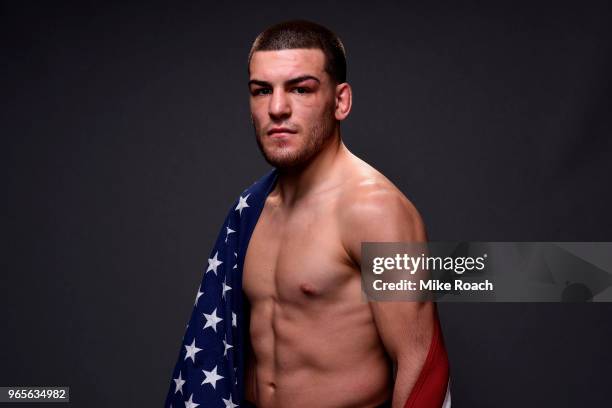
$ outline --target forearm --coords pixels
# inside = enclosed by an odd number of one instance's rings
[[[430,302],[419,303],[415,302],[372,302],[371,305],[378,330],[386,350],[395,367],[395,377],[392,408],[404,408],[419,377],[428,355],[430,346],[433,336],[435,323],[434,304]]]
[[[429,342],[422,341],[412,342],[410,349],[402,353],[397,359],[395,363],[396,368],[392,404],[392,408],[404,408],[405,405],[416,383],[421,371],[427,357]]]

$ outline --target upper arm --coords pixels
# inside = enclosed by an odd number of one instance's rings
[[[361,242],[425,242],[427,238],[423,222],[416,208],[397,190],[388,187],[373,185],[358,193],[351,204],[347,207],[342,219],[343,243],[348,254],[359,268],[361,264]],[[433,328],[433,304],[429,302],[403,301],[404,302],[379,301],[370,303],[376,327],[387,352],[395,360],[405,357],[410,360],[425,360],[422,351],[426,353]]]

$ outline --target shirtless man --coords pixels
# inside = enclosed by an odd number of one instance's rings
[[[293,21],[274,26],[263,32],[254,42],[249,59],[250,110],[258,144],[267,162],[279,170],[277,183],[267,198],[250,241],[244,264],[243,289],[251,305],[250,332],[252,351],[247,358],[246,399],[260,408],[403,407],[426,359],[436,318],[434,306],[431,302],[365,302],[362,297],[360,269],[362,241],[426,241],[426,233],[422,220],[414,206],[386,177],[350,152],[341,140],[340,124],[350,113],[352,101],[352,88],[346,81],[346,65],[343,46],[333,33],[313,23]]]

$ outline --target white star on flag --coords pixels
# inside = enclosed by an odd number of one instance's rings
[[[225,405],[225,408],[235,408],[239,406],[233,402],[231,394],[230,395],[229,399],[226,399],[222,398]]]
[[[187,358],[191,358],[193,363],[195,363],[195,357],[196,353],[197,353],[202,350],[202,349],[195,346],[195,337],[191,345],[185,345],[186,350],[185,361]]]
[[[193,394],[192,394],[187,402],[186,400],[185,403],[185,408],[195,408],[201,404],[194,403],[192,399],[193,399]]]
[[[205,378],[202,383],[201,385],[203,385],[207,383],[212,385],[213,389],[216,389],[216,382],[225,377],[218,375],[217,371],[217,367],[216,365],[212,371],[210,371],[202,370],[205,376]]]
[[[223,262],[218,260],[218,251],[217,251],[214,256],[213,258],[209,258],[208,261],[208,267],[206,271],[206,273],[212,270],[216,275],[217,273],[217,267],[223,263]]]
[[[250,193],[244,197],[240,196],[239,198],[239,202],[235,209],[237,211],[239,211],[240,216],[241,214],[241,210],[249,206],[247,202],[247,199],[250,195]]]
[[[233,311],[232,314],[232,325],[233,327],[237,327],[237,317],[235,313]]]
[[[175,379],[174,380],[176,384],[176,388],[175,393],[177,393],[180,391],[182,394],[182,387],[183,385],[186,381],[182,379],[182,377],[180,371],[179,372],[179,377]]]
[[[200,291],[200,289],[198,289],[198,293],[197,293],[194,305],[197,305],[199,299],[204,292]]]
[[[226,340],[227,337],[227,335],[223,341],[224,347],[225,348],[224,352],[224,356],[228,355],[227,354],[227,350],[233,347],[230,343],[229,345]]]
[[[203,313],[206,319],[206,323],[203,329],[205,329],[208,327],[212,327],[215,332],[216,332],[216,325],[223,320],[223,319],[217,316],[216,311],[216,307],[211,314],[209,314]]]
[[[236,232],[228,226],[227,228],[226,226],[226,234],[225,243],[227,243],[229,235],[232,233]]]
[[[225,293],[233,288],[231,288],[231,287],[226,284],[226,278],[225,278],[223,283],[222,296],[224,299],[225,297]]]

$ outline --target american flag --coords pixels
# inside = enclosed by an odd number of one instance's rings
[[[277,173],[274,169],[241,193],[230,209],[208,259],[195,299],[193,311],[189,320],[172,376],[165,404],[165,408],[193,408],[197,407],[216,408],[235,408],[244,403],[244,374],[245,354],[248,344],[248,305],[242,290],[242,272],[247,246],[266,199],[275,182]]]

